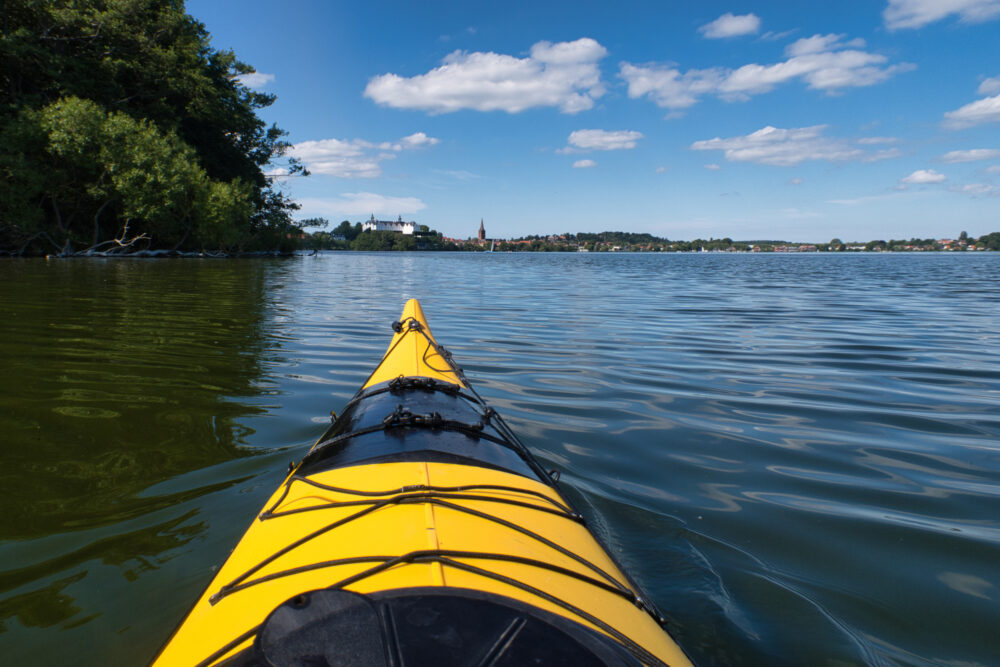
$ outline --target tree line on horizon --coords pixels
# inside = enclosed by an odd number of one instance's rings
[[[611,231],[595,233],[566,233],[558,235],[530,235],[510,240],[498,239],[486,245],[473,241],[462,243],[446,241],[441,234],[423,225],[413,236],[391,231],[362,231],[362,222],[352,223],[345,220],[330,231],[315,231],[305,242],[306,247],[317,250],[462,250],[483,251],[492,247],[498,252],[578,252],[581,248],[595,252],[610,251],[614,246],[623,249],[668,252],[713,251],[748,251],[755,247],[765,251],[773,251],[777,248],[796,248],[803,246],[822,252],[841,252],[854,250],[881,251],[937,250],[943,248],[938,239],[878,240],[845,243],[836,237],[826,244],[810,244],[777,240],[734,241],[730,237],[676,241],[646,233]],[[993,232],[973,239],[964,231],[958,235],[958,248],[963,249],[969,246],[1000,252],[1000,232]],[[306,226],[329,227],[329,222],[321,217],[303,221]]]
[[[4,0],[0,5],[0,250],[7,255],[68,254],[146,250],[233,252],[293,249],[301,237],[291,214],[298,207],[275,188],[264,169],[286,153],[285,131],[265,124],[256,113],[276,100],[241,84],[239,77],[255,71],[229,51],[213,50],[206,27],[185,12],[183,0]],[[290,159],[285,166],[287,174],[305,173],[300,163]]]

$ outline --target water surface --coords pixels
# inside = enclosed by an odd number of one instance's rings
[[[0,484],[0,653],[10,664],[141,664],[148,661],[197,597],[271,491],[378,363],[405,299],[420,297],[435,334],[546,466],[560,469],[565,487],[595,529],[662,608],[682,646],[701,664],[996,665],[1000,613],[1000,254],[813,255],[491,254],[332,253],[284,260],[17,260],[0,262]]]

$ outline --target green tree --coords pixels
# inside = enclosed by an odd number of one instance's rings
[[[231,52],[213,50],[204,26],[185,13],[179,0],[108,0],[84,2],[65,0],[5,0],[0,9],[0,138],[0,171],[7,186],[0,201],[0,241],[7,252],[18,250],[25,240],[41,234],[77,243],[83,218],[99,244],[113,239],[113,230],[156,225],[155,246],[194,248],[209,241],[245,247],[284,243],[296,226],[289,216],[296,206],[273,187],[263,168],[280,160],[289,147],[280,128],[266,125],[256,114],[275,100],[242,85],[238,76],[254,71]],[[61,114],[75,123],[64,129],[45,122]],[[292,159],[283,165],[288,173],[305,173],[301,165]],[[195,219],[200,216],[207,227],[196,235]],[[167,215],[183,212],[170,230]],[[214,210],[197,213],[190,206],[208,206]],[[149,190],[145,185],[162,178],[167,180]],[[246,218],[238,223],[233,212],[238,210]]]
[[[175,249],[190,240],[190,244],[214,250],[236,250],[245,239],[252,210],[252,189],[240,179],[214,182],[198,164],[194,151],[172,132],[163,132],[149,121],[137,120],[122,112],[107,113],[93,101],[67,97],[46,106],[39,111],[25,110],[13,126],[22,131],[18,148],[25,151],[22,167],[29,172],[45,173],[45,179],[20,180],[21,196],[39,203],[48,214],[49,225],[42,224],[43,216],[33,216],[29,228],[21,226],[23,244],[39,241],[38,248],[55,246],[67,252],[80,246],[96,249],[120,249],[153,245]]]
[[[355,223],[353,226],[349,221],[345,220],[335,227],[332,233],[335,235],[343,236],[346,241],[353,241],[361,232],[363,226],[359,223]]]
[[[376,231],[365,231],[358,235],[350,244],[350,250],[375,251],[384,251],[391,250],[393,246],[393,240],[391,236],[396,232]]]
[[[320,228],[326,227],[330,224],[327,219],[320,217],[315,217],[313,218],[308,218],[300,220],[296,223],[299,228],[321,227]]]
[[[1000,232],[993,232],[989,234],[981,236],[977,241],[977,245],[985,246],[989,250],[1000,251]]]

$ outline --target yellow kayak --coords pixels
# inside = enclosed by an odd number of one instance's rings
[[[587,529],[584,519],[559,493],[555,474],[544,470],[493,409],[475,392],[449,353],[436,343],[417,300],[407,302],[385,356],[354,398],[267,502],[210,585],[155,659],[154,665],[528,665],[691,665],[690,661],[662,627],[663,621],[653,606]]]

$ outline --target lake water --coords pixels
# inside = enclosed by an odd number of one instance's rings
[[[0,262],[0,655],[5,664],[144,664],[151,658],[208,582],[264,501],[378,362],[406,298],[420,298],[438,341],[450,349],[476,386],[547,466],[561,470],[563,485],[595,529],[670,619],[675,636],[695,661],[710,665],[997,665],[1000,650],[1000,253],[891,255],[409,254],[332,253],[291,259],[217,260],[10,260]]]

